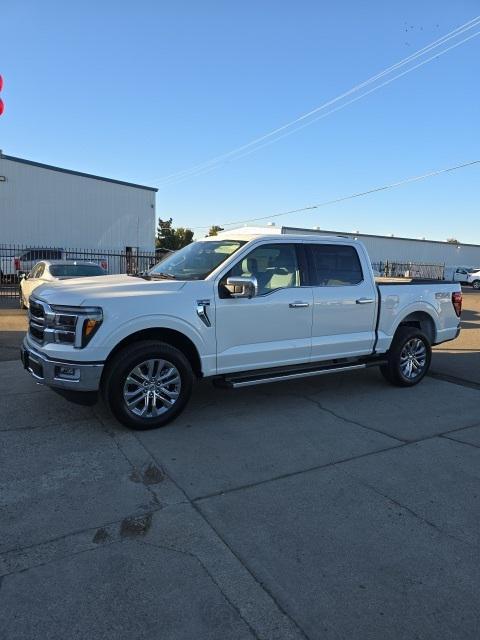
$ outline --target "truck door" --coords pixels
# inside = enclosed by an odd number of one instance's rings
[[[377,302],[376,287],[370,272],[363,268],[356,248],[349,244],[306,244],[313,287],[313,296],[314,302],[312,336],[312,362],[335,358],[352,357],[370,354],[374,346]]]
[[[311,337],[313,298],[311,286],[305,285],[305,262],[303,244],[278,242],[259,245],[219,279],[216,286],[216,316],[217,372],[222,373],[283,366],[309,362],[311,350]],[[258,284],[257,294],[251,298],[233,298],[226,281],[230,277],[255,277]]]

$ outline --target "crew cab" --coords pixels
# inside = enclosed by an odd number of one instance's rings
[[[208,378],[218,384],[235,388],[379,366],[384,377],[392,384],[409,387],[420,382],[429,369],[432,345],[454,339],[459,335],[462,298],[460,284],[442,281],[374,279],[369,257],[361,241],[341,237],[284,234],[280,231],[243,228],[200,240],[167,257],[142,277],[119,275],[47,283],[35,290],[30,299],[29,329],[20,352],[24,366],[38,382],[59,389],[81,392],[100,390],[115,416],[124,424],[137,430],[164,426],[185,408],[195,379]]]

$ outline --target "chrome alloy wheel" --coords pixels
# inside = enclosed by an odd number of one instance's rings
[[[400,354],[400,368],[404,377],[411,380],[417,378],[422,373],[427,361],[427,351],[425,343],[420,338],[412,338],[405,343]]]
[[[138,364],[126,377],[123,389],[123,396],[126,406],[131,413],[142,418],[151,418],[159,416],[168,411],[175,403],[180,395],[181,387],[181,378],[178,369],[169,361],[161,359],[151,359]]]

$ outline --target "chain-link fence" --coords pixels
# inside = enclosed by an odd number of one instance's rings
[[[58,248],[8,244],[0,244],[0,298],[10,297],[15,298],[19,296],[19,282],[23,274],[28,274],[37,263],[43,260],[71,260],[81,262],[90,262],[100,265],[104,270],[106,274],[118,274],[125,273],[134,275],[146,271],[163,258],[168,251],[160,249],[156,251],[141,251],[134,247],[126,247],[124,251],[102,249]]]
[[[416,262],[407,262],[393,261],[385,260],[387,261],[371,262],[376,276],[400,278],[425,279],[444,280],[445,264],[431,264]]]

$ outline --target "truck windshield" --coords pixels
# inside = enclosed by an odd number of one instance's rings
[[[168,256],[149,271],[148,274],[151,278],[164,278],[180,280],[203,280],[223,262],[245,244],[245,241],[229,240],[219,240],[217,241],[197,241],[188,245],[182,249]]]

